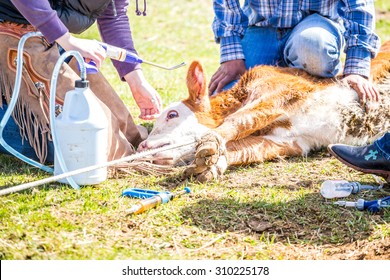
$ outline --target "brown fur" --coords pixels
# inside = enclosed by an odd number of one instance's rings
[[[291,124],[288,119],[280,122],[279,118],[299,109],[313,94],[336,84],[336,80],[314,77],[301,70],[290,68],[279,68],[272,66],[264,66],[256,67],[246,72],[236,85],[231,89],[210,98],[206,97],[207,93],[204,83],[205,79],[202,66],[196,62],[191,65],[187,79],[187,83],[190,95],[184,102],[195,114],[200,123],[212,129],[226,141],[228,165],[232,165],[259,162],[281,156],[302,154],[302,150],[296,142],[280,144],[263,137],[278,128],[290,128]],[[346,135],[361,137],[365,135],[373,136],[385,126],[381,122],[381,115],[387,117],[390,113],[382,111],[379,115],[365,113],[357,102],[350,108],[344,110],[344,131]],[[390,71],[390,41],[383,45],[376,59],[372,61],[371,79],[378,84]],[[379,110],[388,110],[388,105],[383,106]]]
[[[189,118],[179,118],[170,120],[161,118],[142,147],[147,148],[157,147],[179,142],[183,139],[192,139],[198,142],[195,153],[193,147],[166,154],[175,159],[170,164],[183,162],[187,164],[193,162],[195,166],[191,165],[186,173],[197,174],[197,178],[202,181],[216,178],[224,172],[228,166],[260,162],[286,156],[301,155],[336,142],[348,144],[364,144],[390,129],[390,87],[386,88],[386,80],[390,80],[390,42],[386,42],[372,64],[372,79],[378,86],[381,92],[382,99],[374,110],[365,110],[358,101],[358,95],[346,84],[338,81],[338,77],[331,79],[314,77],[301,70],[271,66],[259,66],[248,70],[232,88],[209,98],[207,90],[206,78],[202,65],[196,61],[190,65],[187,76],[188,98],[181,103],[173,104],[171,108],[181,108],[182,113]],[[196,119],[188,112],[188,108],[194,113]],[[187,120],[190,125],[186,127]]]
[[[302,70],[287,68],[276,68],[272,66],[263,66],[260,68],[254,68],[248,71],[232,89],[209,99],[201,98],[207,93],[205,89],[201,93],[200,88],[199,81],[190,76],[187,76],[187,82],[190,92],[197,92],[197,95],[192,94],[184,102],[197,116],[200,123],[212,128],[218,127],[226,118],[234,113],[242,107],[253,101],[259,100],[263,102],[255,102],[250,110],[259,111],[259,106],[263,112],[273,110],[275,104],[269,104],[270,100],[276,100],[280,96],[287,97],[284,104],[279,105],[284,108],[294,106],[299,106],[299,101],[306,98],[309,93],[318,91],[333,82],[329,79],[323,79],[311,76]],[[190,74],[191,68],[202,67],[200,64],[193,63],[189,70]],[[267,92],[267,96],[261,99],[260,96],[263,92]],[[257,85],[261,85],[262,92],[257,90]],[[277,113],[273,113],[273,119],[279,116]],[[250,134],[254,131],[248,131],[244,134]],[[272,99],[269,98],[271,94],[274,95]],[[252,97],[248,101],[248,96]]]

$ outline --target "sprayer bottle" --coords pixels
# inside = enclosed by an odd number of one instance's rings
[[[84,167],[96,165],[103,163],[107,161],[108,142],[108,123],[106,115],[98,101],[89,88],[89,84],[87,80],[77,80],[75,83],[75,89],[66,93],[62,112],[58,116],[55,120],[58,141],[66,167],[70,171],[76,170]],[[100,183],[106,180],[107,176],[107,167],[76,175],[72,177],[78,185],[91,185]],[[63,173],[58,161],[57,155],[55,156],[54,169],[54,174],[57,175]],[[66,178],[59,182],[67,183]]]

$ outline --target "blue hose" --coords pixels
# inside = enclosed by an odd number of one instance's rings
[[[82,80],[86,80],[86,69],[83,58],[79,52],[75,51],[67,51],[61,55],[56,64],[54,68],[51,80],[50,89],[50,125],[55,154],[63,174],[68,172],[63,156],[63,155],[58,142],[57,136],[57,132],[55,124],[55,108],[56,86],[60,69],[62,65],[69,56],[74,56],[78,63],[80,71],[80,75]],[[68,183],[75,189],[80,189],[79,185],[76,183],[72,177],[66,177]]]
[[[13,91],[11,100],[8,106],[0,123],[0,143],[4,148],[6,150],[11,154],[23,161],[31,165],[39,168],[49,173],[53,173],[53,169],[40,163],[29,158],[17,151],[5,142],[5,140],[3,137],[3,132],[6,125],[14,109],[19,95],[22,77],[23,55],[23,51],[24,45],[27,39],[31,37],[42,36],[42,33],[38,32],[30,32],[21,37],[18,45],[17,56],[16,74],[15,83]]]

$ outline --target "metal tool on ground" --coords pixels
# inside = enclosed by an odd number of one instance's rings
[[[345,180],[327,180],[322,183],[320,192],[323,197],[328,199],[346,197],[350,195],[351,194],[355,194],[363,190],[378,190],[382,188],[382,186],[363,185],[357,182],[349,182]]]
[[[158,206],[158,205],[166,203],[173,199],[173,198],[186,193],[190,193],[190,188],[186,187],[180,191],[175,193],[165,192],[157,192],[151,196],[149,195],[155,191],[145,190],[142,195],[142,190],[138,189],[132,191],[128,190],[126,195],[137,195],[133,197],[140,197],[144,196],[147,198],[142,199],[130,208],[128,212],[129,215],[134,214],[138,214],[146,211],[150,209]]]
[[[142,63],[151,65],[160,68],[167,70],[173,70],[181,67],[186,65],[185,62],[169,67],[154,63],[155,62],[150,62],[142,59],[134,53],[131,52],[125,49],[114,46],[102,42],[96,41],[106,50],[106,56],[112,59],[128,63]],[[85,65],[87,69],[87,73],[90,74],[97,73],[98,70],[94,61],[92,60],[86,61]]]
[[[336,205],[346,207],[354,207],[360,211],[367,210],[374,213],[379,212],[381,209],[390,207],[390,196],[381,199],[368,201],[363,199],[359,199],[355,202],[351,201],[339,201],[333,203]]]
[[[12,193],[28,189],[34,187],[63,179],[68,177],[98,169],[109,166],[113,166],[120,163],[133,161],[133,160],[142,158],[164,151],[180,147],[189,145],[193,145],[196,141],[188,141],[190,142],[185,142],[178,144],[174,144],[154,149],[144,151],[122,158],[115,160],[92,166],[87,167],[71,171],[50,177],[40,180],[33,182],[27,183],[12,187],[0,190],[0,196],[3,195]]]

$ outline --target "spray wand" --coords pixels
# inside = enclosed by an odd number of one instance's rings
[[[141,200],[131,207],[128,211],[128,215],[134,214],[138,214],[150,209],[156,207],[161,204],[165,204],[174,198],[178,196],[186,193],[190,193],[190,188],[186,187],[180,191],[175,193],[165,192],[160,192],[151,190],[133,189],[128,189],[123,191],[122,195],[131,197],[142,198]]]
[[[128,63],[143,63],[147,64],[167,70],[173,70],[186,65],[185,62],[169,67],[157,64],[152,62],[146,61],[142,59],[135,54],[125,49],[110,45],[109,44],[97,41],[99,45],[103,47],[106,52],[106,56],[112,59]],[[87,73],[90,74],[97,73],[98,71],[96,64],[93,60],[84,63],[87,69]]]

